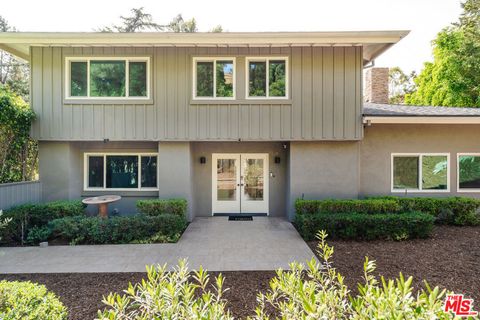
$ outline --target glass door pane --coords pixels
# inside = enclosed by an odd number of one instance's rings
[[[237,178],[236,159],[217,159],[217,201],[236,201],[237,187]]]
[[[264,159],[246,159],[243,180],[244,186],[243,195],[243,199],[247,201],[262,201],[264,196]]]

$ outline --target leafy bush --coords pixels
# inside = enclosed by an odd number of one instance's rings
[[[10,223],[12,219],[11,218],[7,218],[3,219],[2,220],[3,210],[0,210],[0,231],[5,228],[6,228],[9,223]],[[1,241],[1,236],[0,239]]]
[[[291,263],[291,271],[278,270],[276,277],[271,280],[269,292],[259,294],[257,300],[259,304],[256,310],[255,320],[266,320],[273,313],[278,315],[280,319],[354,319],[362,320],[373,319],[451,319],[452,315],[443,311],[443,298],[447,290],[440,291],[437,286],[433,290],[426,284],[426,291],[421,288],[415,296],[411,285],[413,278],[404,279],[401,273],[399,279],[387,281],[381,276],[380,284],[372,274],[375,269],[375,263],[366,259],[364,266],[365,284],[359,285],[359,294],[352,297],[344,283],[344,279],[332,266],[330,260],[333,254],[334,249],[326,244],[325,240],[327,236],[325,232],[320,232],[317,236],[319,240],[318,249],[319,262],[313,259],[305,265],[297,263]]]
[[[296,213],[304,214],[327,213],[351,213],[351,212],[368,214],[389,213],[398,212],[401,208],[397,200],[383,199],[350,200],[336,200],[332,199],[324,200],[310,200],[296,199],[295,205]]]
[[[23,243],[25,240],[30,230],[35,227],[39,228],[45,226],[49,221],[63,217],[80,216],[84,214],[85,205],[79,200],[70,200],[68,201],[58,201],[41,204],[27,204],[14,207],[5,212],[5,216],[11,219],[11,221],[7,228],[3,232],[3,241],[10,243]]]
[[[0,281],[0,319],[7,320],[35,320],[39,319],[50,320],[60,320],[67,319],[67,311],[65,307],[53,293],[47,291],[46,286],[34,284],[30,282],[22,282],[14,281],[14,282]]]
[[[76,216],[57,219],[52,221],[42,228],[32,230],[29,235],[28,241],[33,244],[42,241],[53,239],[61,239],[67,241],[72,244],[122,244],[136,242],[146,242],[171,240],[174,241],[178,239],[186,227],[187,223],[184,217],[170,214],[166,214],[158,216],[150,216],[140,214],[132,216],[119,216],[106,219],[99,217]]]
[[[409,238],[425,238],[429,236],[433,228],[434,222],[434,218],[430,215],[419,212],[410,212],[412,213],[392,214],[375,214],[353,213],[343,213],[331,214],[327,213],[305,214],[297,214],[294,222],[297,229],[303,238],[308,241],[314,239],[316,234],[320,230],[325,230],[335,238],[350,239],[360,239],[369,240],[383,238],[398,240],[403,240]]]
[[[408,198],[388,196],[386,197],[379,197],[369,198],[369,200],[385,200],[396,201],[400,207],[402,211],[418,211],[427,213],[437,218],[436,221],[437,224],[460,225],[476,225],[480,223],[480,217],[478,212],[480,208],[480,200],[472,198],[460,197],[433,198],[425,197],[418,197]]]
[[[172,214],[186,217],[187,207],[187,200],[183,199],[157,199],[153,200],[138,200],[136,204],[138,211],[147,215],[154,216],[165,214]]]
[[[215,285],[210,286],[208,273],[201,268],[193,273],[191,278],[186,262],[184,260],[179,262],[179,266],[172,272],[168,272],[166,265],[155,268],[147,266],[147,280],[135,285],[130,284],[124,295],[116,294],[111,294],[102,301],[109,307],[105,311],[98,311],[98,319],[102,320],[125,319],[201,319],[234,320],[226,308],[226,302],[222,297],[224,292],[223,285],[224,279],[220,274],[215,280]]]

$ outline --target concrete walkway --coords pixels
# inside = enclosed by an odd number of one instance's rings
[[[189,226],[178,243],[174,244],[118,245],[103,245],[53,246],[45,248],[31,247],[0,248],[0,273],[61,273],[84,272],[145,272],[145,265],[168,263],[169,267],[175,265],[180,258],[188,258],[189,266],[195,270],[201,265],[209,271],[270,270],[281,268],[288,269],[288,262],[295,261],[304,262],[312,257],[313,253],[288,221],[278,218],[254,217],[254,221],[230,221],[225,217],[213,217],[211,218],[196,218]]]

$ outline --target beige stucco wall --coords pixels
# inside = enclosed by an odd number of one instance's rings
[[[365,138],[360,143],[360,196],[391,194],[391,153],[450,153],[450,193],[419,193],[410,195],[433,196],[442,196],[452,195],[480,197],[478,193],[457,193],[457,153],[470,152],[480,152],[480,125],[373,125],[365,128]]]

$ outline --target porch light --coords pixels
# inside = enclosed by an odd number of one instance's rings
[[[205,156],[201,156],[200,158],[200,162],[201,164],[205,164],[206,162],[206,157]]]

